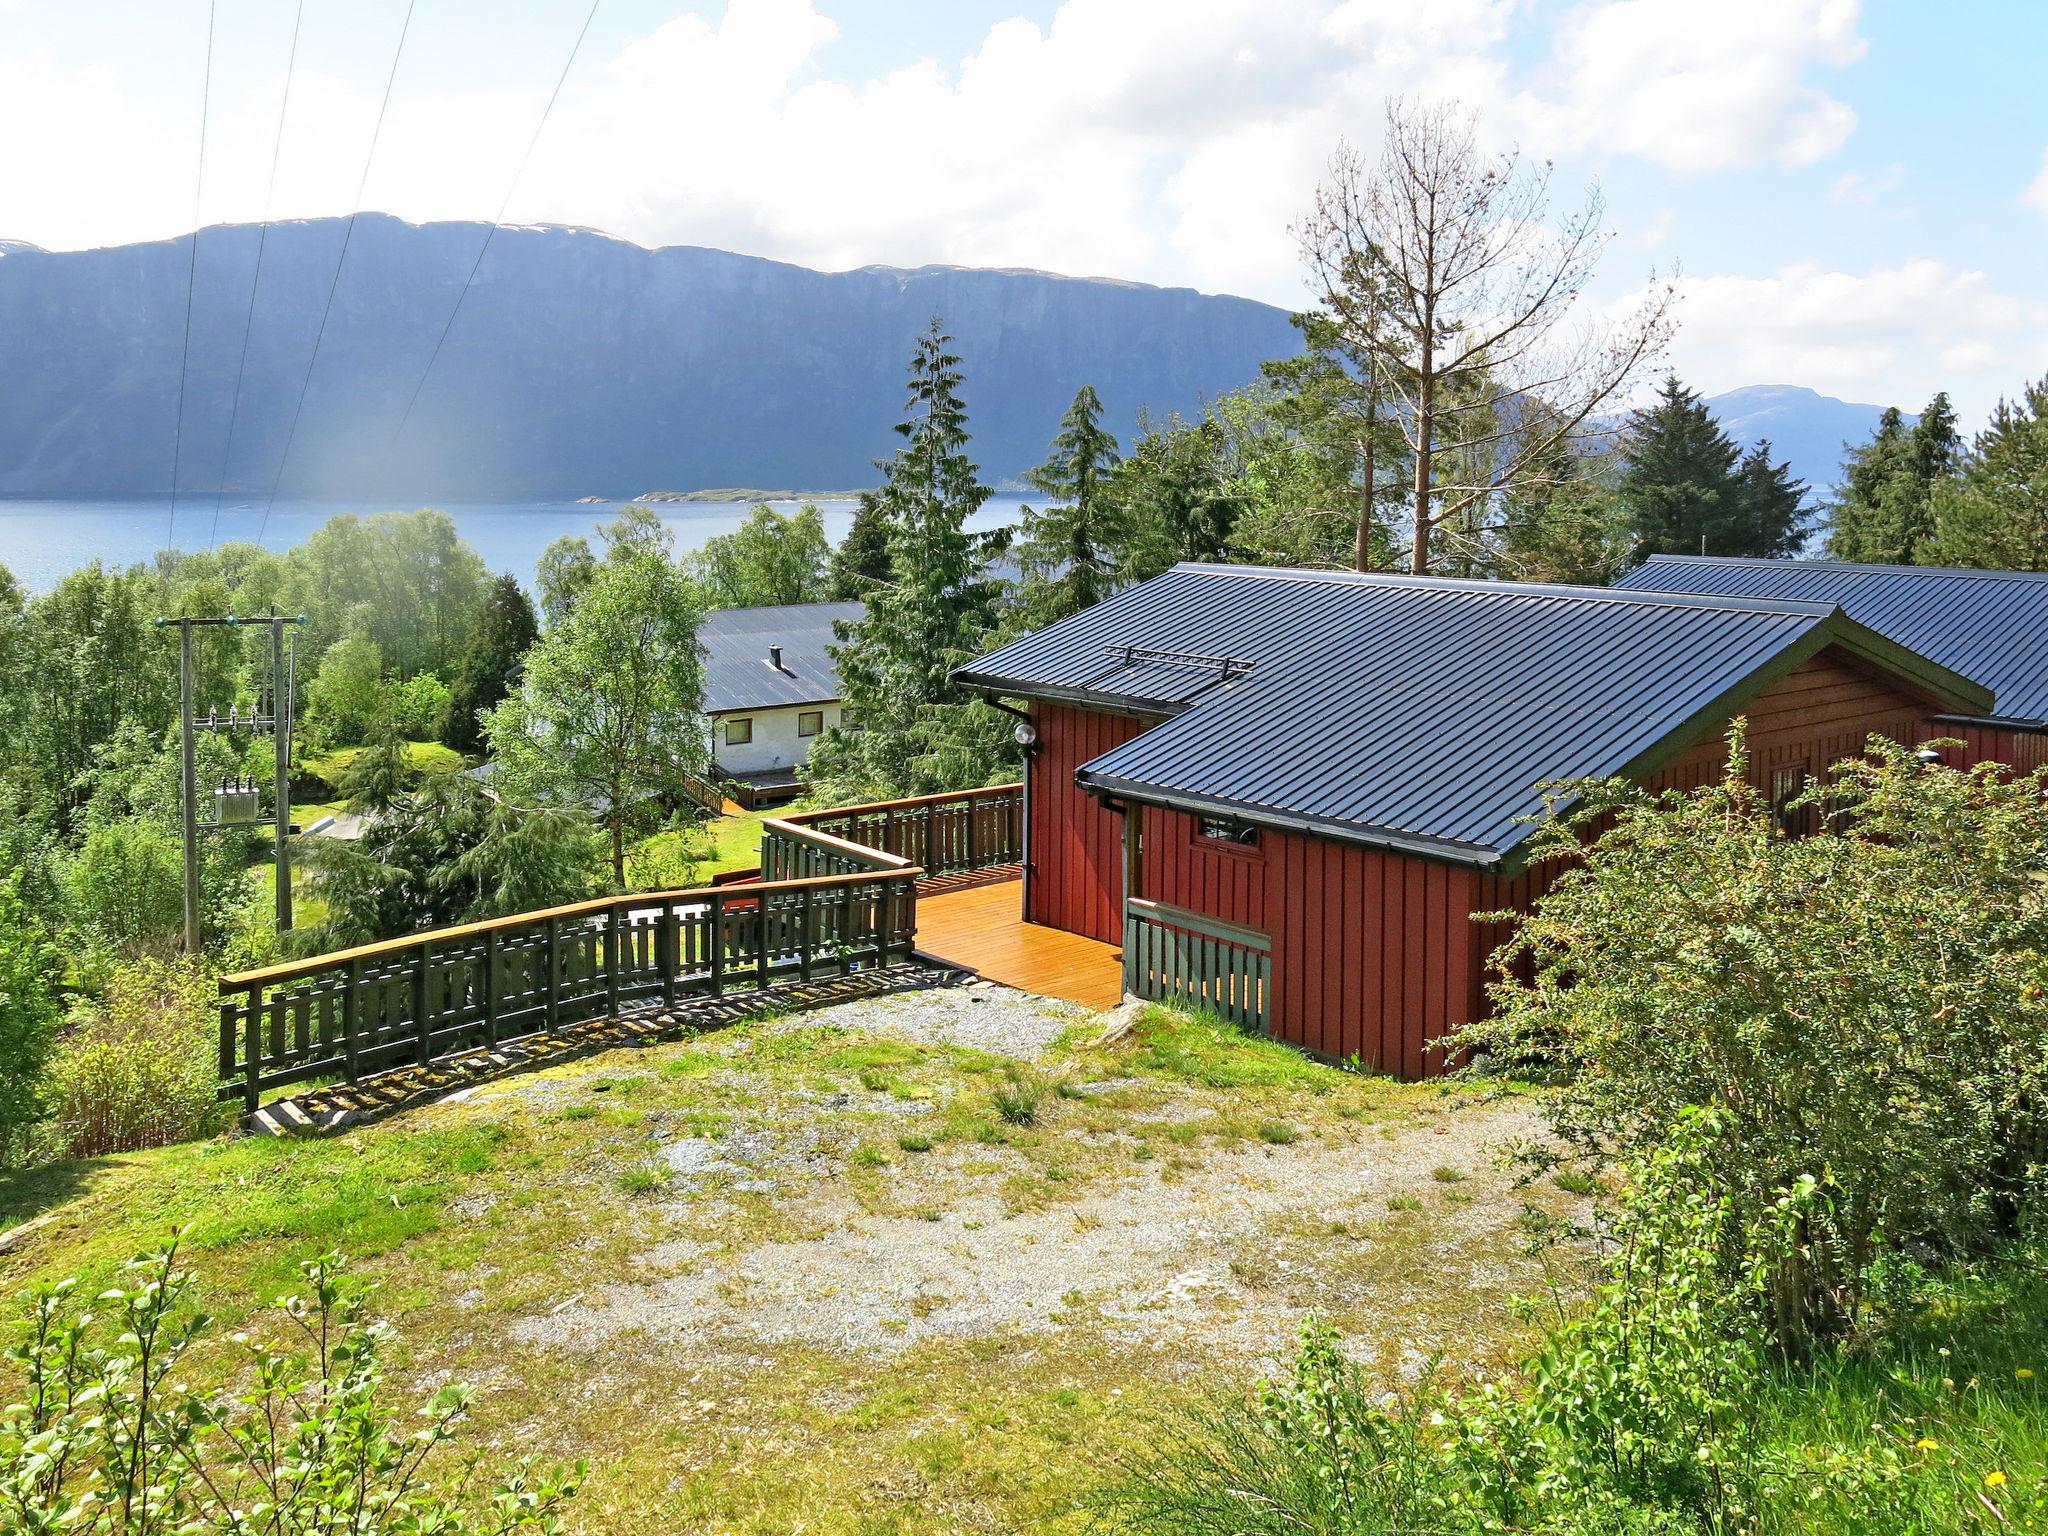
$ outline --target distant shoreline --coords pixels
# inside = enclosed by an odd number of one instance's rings
[[[868,492],[862,491],[806,491],[751,488],[708,488],[688,491],[668,490],[651,491],[616,503],[610,498],[591,496],[579,498],[578,505],[642,505],[709,502],[855,502]]]

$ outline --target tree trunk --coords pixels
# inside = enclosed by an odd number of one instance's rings
[[[611,819],[612,866],[615,882],[622,890],[625,886],[624,863],[624,825],[622,816],[614,815]]]
[[[1432,321],[1426,317],[1422,338],[1415,427],[1414,497],[1411,570],[1417,574],[1427,574],[1429,569],[1429,542],[1431,530],[1430,497],[1435,380],[1433,370],[1433,350]]]
[[[1375,444],[1376,410],[1369,409],[1366,428],[1362,443],[1362,484],[1358,524],[1355,541],[1355,568],[1361,572],[1371,570],[1371,538],[1375,492]]]

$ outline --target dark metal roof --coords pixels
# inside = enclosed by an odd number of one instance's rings
[[[1829,604],[1268,568],[1184,565],[962,668],[960,681],[989,691],[1131,709],[1165,721],[1081,768],[1078,780],[1105,793],[1215,811],[1478,864],[1494,864],[1528,833],[1517,818],[1540,810],[1543,781],[1642,771],[1822,647],[1835,643],[1902,677],[1939,706],[1981,707],[1987,693],[1856,623]],[[1250,668],[1184,701],[1168,699],[1148,668],[1131,684],[1100,679],[1106,647],[1129,645],[1240,656]]]
[[[1656,555],[1622,578],[1619,585],[1630,589],[1812,600],[1838,604],[1854,619],[1993,690],[2000,716],[2039,721],[2048,716],[2048,574],[1832,562]]]
[[[828,647],[836,643],[833,622],[853,622],[865,616],[863,603],[847,602],[716,610],[706,615],[697,634],[704,653],[704,710],[713,715],[751,710],[833,702],[841,696],[837,670]],[[781,669],[771,666],[769,646],[781,645]]]

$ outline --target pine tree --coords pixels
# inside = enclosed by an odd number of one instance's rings
[[[1115,437],[1100,425],[1103,407],[1093,385],[1083,385],[1063,417],[1046,460],[1026,475],[1027,483],[1051,499],[1042,509],[1024,508],[1019,555],[1024,579],[1018,600],[1023,622],[1037,628],[1092,606],[1109,594],[1114,574],[1115,551],[1120,541],[1114,503],[1106,493],[1107,479],[1121,459]]]
[[[1618,490],[1640,553],[1751,554],[1744,522],[1737,446],[1722,432],[1698,395],[1681,385],[1675,375],[1667,377],[1655,404],[1631,414],[1624,451],[1626,463]]]
[[[950,680],[950,670],[973,656],[993,625],[998,587],[987,575],[987,561],[1003,547],[1000,536],[970,534],[965,526],[992,494],[968,456],[967,413],[959,395],[960,359],[947,350],[950,339],[936,317],[914,348],[904,420],[895,429],[906,441],[891,460],[878,463],[885,480],[875,496],[887,533],[891,579],[870,589],[864,620],[840,626],[837,658],[844,704],[860,728],[834,728],[814,743],[809,762],[814,780],[827,797],[924,793],[980,782],[1001,765],[993,756],[1001,737],[981,717],[995,714],[962,694]]]
[[[2001,399],[1986,430],[1976,436],[1970,458],[1960,477],[1937,482],[1934,498],[1935,533],[1926,550],[1929,563],[2030,571],[2048,570],[2048,377],[2026,387],[2018,404]]]
[[[484,740],[480,715],[504,699],[516,682],[526,654],[539,636],[534,608],[514,576],[502,575],[494,582],[469,637],[451,693],[443,740],[456,751],[473,755],[483,750]]]
[[[1847,450],[1842,487],[1833,503],[1828,548],[1831,558],[1867,563],[1910,564],[1920,558],[1923,544],[1933,535],[1935,487],[1953,479],[1961,466],[1962,448],[1952,407],[1944,391],[1932,399],[1916,424],[1909,428],[1897,408],[1886,408],[1870,441]]]
[[[1212,561],[1229,554],[1243,507],[1225,478],[1224,463],[1226,440],[1222,425],[1212,417],[1190,426],[1176,418],[1145,432],[1110,477],[1108,489],[1122,546],[1117,555],[1118,579],[1126,582],[1146,580],[1182,560]]]
[[[836,601],[863,600],[874,587],[891,579],[888,516],[879,491],[865,491],[860,494],[851,528],[832,554],[830,564],[830,597]]]
[[[1789,558],[1798,553],[1804,541],[1806,483],[1792,478],[1789,462],[1771,463],[1771,441],[1763,438],[1743,458],[1737,470],[1743,514],[1750,542],[1746,554],[1768,558]]]

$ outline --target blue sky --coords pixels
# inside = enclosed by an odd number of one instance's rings
[[[1387,95],[1455,97],[1478,110],[1490,140],[1554,162],[1560,204],[1597,179],[1615,235],[1594,298],[1620,305],[1656,270],[1683,274],[1683,324],[1671,361],[1705,390],[1778,382],[1911,406],[1947,386],[1970,418],[2048,363],[2048,119],[2038,82],[2048,57],[2048,3],[1996,0],[1946,6],[1872,0],[1078,0],[1033,4],[949,0],[605,0],[511,205],[514,220],[585,223],[643,243],[700,243],[834,269],[873,262],[1023,265],[1301,301],[1298,261],[1288,232],[1340,137],[1372,150]],[[207,0],[0,0],[0,235],[63,248],[172,236],[201,221],[262,218],[295,0],[218,0],[204,186],[195,187]],[[364,204],[416,219],[494,215],[589,0],[418,0]],[[406,0],[308,0],[271,213],[282,218],[350,211]]]

